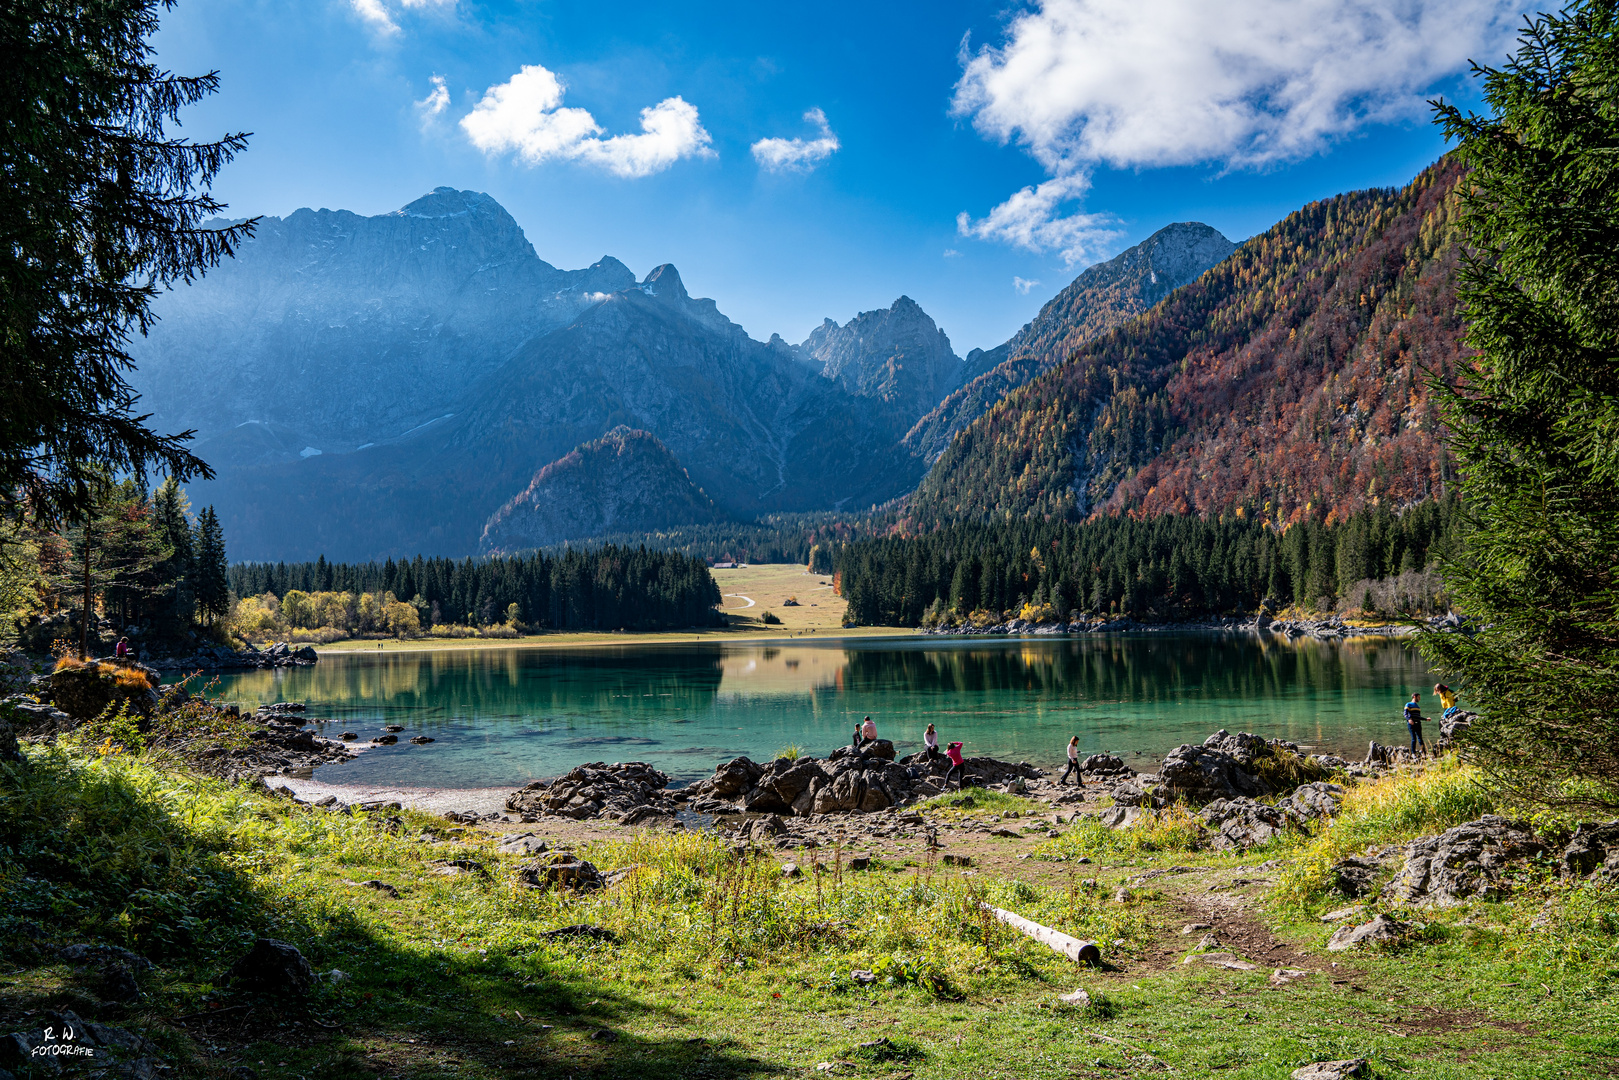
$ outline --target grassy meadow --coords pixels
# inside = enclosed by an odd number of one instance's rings
[[[187,774],[158,756],[102,748],[30,747],[27,767],[0,766],[1,1021],[12,1032],[46,1006],[96,1012],[95,978],[56,959],[59,946],[84,940],[125,946],[157,962],[140,1001],[113,1011],[165,1049],[173,1077],[377,1077],[715,1077],[796,1076],[1092,1078],[1158,1075],[1272,1080],[1311,1060],[1367,1056],[1380,1078],[1607,1076],[1619,1059],[1619,890],[1558,880],[1550,863],[1525,867],[1509,900],[1406,914],[1416,929],[1392,950],[1327,954],[1321,913],[1348,903],[1325,886],[1325,866],[1338,856],[1444,828],[1490,807],[1470,772],[1452,764],[1354,789],[1335,825],[1238,856],[1197,851],[1185,812],[1168,810],[1141,829],[1112,833],[1083,818],[1050,839],[1042,822],[1025,841],[948,834],[946,851],[970,854],[972,866],[952,869],[931,855],[878,859],[856,872],[840,847],[740,855],[716,833],[629,830],[579,849],[603,871],[624,871],[609,889],[580,896],[520,885],[516,857],[495,852],[496,834],[411,811],[333,812]],[[229,987],[224,973],[258,934],[293,941],[325,976],[307,1004],[254,998]],[[1081,969],[988,917],[985,902],[1102,944],[1104,968]],[[1040,804],[1001,795],[968,805],[945,798],[923,809],[938,822],[1033,822]],[[1184,926],[1205,923],[1251,971],[1187,963],[1202,936]],[[597,937],[550,933],[583,923],[609,932]],[[1061,1000],[1080,987],[1091,995],[1084,1008]],[[1276,986],[1276,968],[1309,973]]]

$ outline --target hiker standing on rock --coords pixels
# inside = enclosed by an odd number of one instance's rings
[[[928,723],[923,739],[926,756],[931,760],[939,757],[938,738],[934,724]]]
[[[1445,684],[1435,684],[1434,691],[1440,702],[1442,710],[1441,719],[1449,719],[1458,709],[1457,703],[1459,695]]]
[[[1427,749],[1422,731],[1422,724],[1428,719],[1421,714],[1421,708],[1419,702],[1421,692],[1413,692],[1411,699],[1404,707],[1404,717],[1410,733],[1410,750],[1412,754],[1417,754],[1418,745],[1422,746],[1422,754],[1426,757]]]
[[[958,782],[958,787],[965,778],[964,760],[962,753],[962,742],[950,742],[947,746],[947,757],[951,764],[941,785],[941,792],[947,789],[950,778],[957,770],[961,770],[961,778]]]
[[[1076,734],[1071,739],[1066,748],[1067,760],[1067,765],[1064,773],[1058,782],[1060,784],[1065,783],[1070,775],[1074,775],[1076,784],[1082,784],[1083,780],[1080,772],[1078,758],[1078,747],[1079,741]]]

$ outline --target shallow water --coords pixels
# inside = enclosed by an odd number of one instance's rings
[[[211,695],[252,705],[278,701],[303,701],[325,735],[351,729],[367,741],[387,723],[403,724],[400,745],[369,749],[353,761],[321,768],[315,777],[325,782],[412,787],[513,787],[591,761],[647,760],[679,779],[696,779],[738,754],[765,760],[790,743],[817,757],[848,741],[855,723],[868,713],[904,754],[919,748],[925,723],[935,723],[942,741],[963,740],[966,754],[1058,764],[1068,737],[1078,734],[1083,755],[1099,751],[1153,759],[1182,742],[1199,742],[1218,728],[1251,731],[1358,758],[1370,740],[1402,741],[1401,705],[1410,692],[1433,684],[1419,657],[1401,643],[1377,639],[1341,642],[1261,640],[1249,635],[1148,635],[1036,640],[871,639],[810,645],[687,644],[563,649],[487,649],[377,655],[327,653],[315,667],[252,672],[223,678]],[[417,733],[437,740],[423,747],[403,741]]]

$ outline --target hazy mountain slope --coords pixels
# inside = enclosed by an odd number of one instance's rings
[[[843,326],[828,318],[796,348],[806,361],[817,367],[824,377],[838,381],[851,394],[883,401],[911,423],[928,412],[961,383],[964,367],[945,334],[914,300],[902,295],[890,308],[860,313]]]
[[[843,390],[780,350],[753,340],[717,311],[712,301],[689,298],[673,266],[663,266],[639,285],[602,298],[566,326],[528,342],[499,367],[467,387],[452,416],[407,440],[350,453],[234,470],[192,496],[216,504],[239,559],[362,558],[421,553],[460,555],[476,551],[485,520],[531,481],[537,469],[621,424],[654,433],[725,512],[745,519],[767,511],[864,507],[903,494],[921,477],[922,465],[898,446],[904,422]]]
[[[958,432],[1015,389],[1064,360],[1073,349],[1151,309],[1175,289],[1190,282],[1230,255],[1236,246],[1211,226],[1198,223],[1178,223],[1167,226],[1113,259],[1089,267],[1042,308],[1039,314],[1010,340],[989,351],[973,350],[966,359],[962,386],[919,420],[906,437],[907,446],[930,461],[936,459]]]
[[[265,217],[252,241],[199,282],[163,295],[155,305],[161,321],[131,349],[139,367],[132,380],[158,424],[166,429],[196,428],[206,440],[247,422],[275,423],[300,450],[309,445],[330,453],[393,437],[449,411],[466,383],[495,369],[521,342],[565,324],[603,294],[635,285],[624,264],[607,257],[588,270],[560,271],[539,258],[511,216],[487,195],[441,188],[393,213],[368,218],[345,211],[301,209],[285,218]],[[251,461],[274,449],[260,436],[216,443],[217,463],[228,464],[241,452]]]
[[[960,434],[939,459],[910,502],[910,513],[921,522],[992,515],[1082,516],[1093,511],[1141,514],[1238,510],[1285,523],[1309,512],[1340,516],[1375,499],[1403,502],[1435,491],[1445,473],[1437,417],[1425,390],[1425,374],[1452,374],[1463,358],[1455,299],[1451,193],[1460,171],[1441,162],[1401,190],[1367,190],[1313,203],[1241,246],[1235,255],[1174,294],[1150,314],[1078,349],[1072,359],[1014,392]]]
[[[614,533],[652,531],[672,526],[713,524],[727,519],[659,440],[645,431],[619,426],[600,438],[584,444],[538,471],[529,486],[494,513],[483,528],[480,547],[485,552],[511,552]]]

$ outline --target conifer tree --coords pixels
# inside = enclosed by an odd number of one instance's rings
[[[208,506],[198,515],[194,542],[195,594],[197,610],[212,623],[230,612],[230,594],[224,537],[221,525],[212,506]]]
[[[1428,657],[1483,713],[1464,736],[1472,756],[1505,787],[1533,803],[1619,809],[1619,286],[1619,5],[1613,0],[1586,0],[1527,22],[1517,54],[1501,68],[1476,67],[1489,110],[1480,116],[1440,103],[1437,118],[1471,172],[1463,197],[1463,224],[1473,252],[1459,290],[1476,364],[1458,389],[1439,388],[1473,526],[1445,575],[1459,606],[1480,628],[1474,635],[1428,635],[1423,646]]]
[[[152,499],[153,517],[171,554],[159,570],[173,586],[164,613],[171,622],[170,630],[188,626],[195,615],[196,603],[194,588],[193,545],[187,496],[175,478],[170,475],[157,489]]]
[[[245,144],[245,135],[232,135],[208,144],[167,137],[165,128],[185,108],[217,90],[217,73],[182,78],[154,65],[150,41],[170,0],[32,0],[0,5],[0,67],[6,86],[0,97],[0,469],[0,509],[14,514],[24,507],[43,525],[84,521],[96,493],[96,469],[136,476],[155,464],[178,477],[208,473],[206,465],[185,449],[190,432],[162,436],[147,427],[125,376],[131,365],[126,347],[133,333],[145,333],[153,321],[149,303],[168,283],[191,280],[229,254],[252,230],[252,221],[219,229],[202,226],[225,207],[206,194],[213,177]]]

